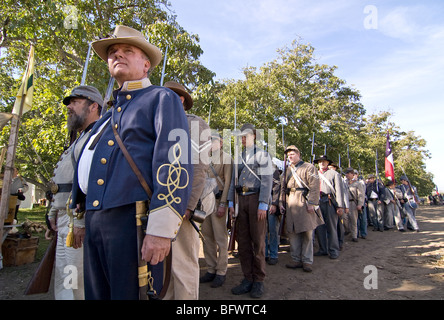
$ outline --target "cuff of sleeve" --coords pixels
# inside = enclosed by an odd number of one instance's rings
[[[164,208],[154,210],[149,213],[147,228],[146,233],[153,236],[168,238],[172,239],[176,237],[183,220],[181,216],[179,215],[169,207],[162,207]]]
[[[231,208],[235,207],[234,206],[233,201],[229,201],[228,203],[228,207]]]
[[[265,202],[260,202],[258,208],[258,209],[263,210],[268,210],[268,204],[264,203]]]
[[[73,223],[74,227],[81,228],[85,228],[85,219],[80,219],[74,218],[74,219]]]
[[[50,211],[49,209],[48,215],[47,213],[49,219],[55,219],[55,218],[57,214],[58,210],[53,207],[51,207]]]

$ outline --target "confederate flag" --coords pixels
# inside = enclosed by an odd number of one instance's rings
[[[385,176],[391,180],[391,181],[395,182],[394,171],[394,164],[392,151],[390,143],[390,140],[389,133],[387,133],[386,149],[385,154]]]

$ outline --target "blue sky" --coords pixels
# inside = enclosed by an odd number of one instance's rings
[[[243,79],[242,68],[249,66],[259,67],[277,57],[277,49],[290,45],[294,39],[300,38],[305,43],[310,43],[315,49],[315,54],[320,63],[337,66],[336,75],[358,90],[362,96],[361,101],[369,114],[385,110],[393,114],[391,119],[404,131],[412,130],[427,141],[427,147],[433,158],[426,161],[427,171],[432,172],[440,191],[444,192],[444,171],[440,168],[444,153],[443,143],[444,109],[444,0],[411,1],[375,0],[320,0],[316,1],[300,0],[226,0],[222,1],[200,0],[171,0],[172,8],[180,25],[190,33],[200,35],[200,45],[204,52],[201,58],[203,65],[215,72],[217,79]]]

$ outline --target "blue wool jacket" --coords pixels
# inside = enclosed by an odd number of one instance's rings
[[[113,122],[109,121],[98,141],[90,147],[85,142],[85,148],[94,148],[88,183],[88,189],[86,197],[81,190],[78,181],[78,167],[74,176],[71,208],[75,208],[76,204],[85,201],[87,210],[112,209],[149,198],[120,149],[115,138],[111,125],[114,123],[121,138],[128,151],[147,182],[153,194],[150,204],[150,216],[146,234],[174,238],[181,224],[191,192],[193,169],[191,161],[187,119],[181,101],[172,90],[152,85],[145,88],[130,91],[118,90],[114,92],[114,113],[110,110],[96,123],[91,132],[91,138],[96,134],[103,123],[113,117]]]

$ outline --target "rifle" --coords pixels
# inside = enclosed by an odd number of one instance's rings
[[[314,149],[315,133],[314,131],[313,134],[312,142],[311,153],[311,164],[313,164],[315,157],[314,153],[313,155]]]
[[[112,94],[114,84],[115,80],[114,77],[111,76],[109,80],[109,81],[106,93],[104,99],[104,101],[103,106],[101,111],[101,115],[104,115],[108,109],[107,106]]]
[[[348,167],[351,167],[351,161],[349,151],[349,145],[347,145],[347,151],[348,163]]]
[[[228,249],[229,252],[233,252],[235,247],[236,231],[236,222],[238,214],[239,207],[238,200],[238,195],[236,190],[234,190],[234,206],[235,212],[233,217],[231,217],[232,221],[231,226],[231,232],[229,244]],[[235,189],[238,184],[238,172],[239,150],[239,135],[237,131],[236,110],[236,97],[235,100],[235,122],[234,126],[235,142],[234,159],[235,159],[234,163],[235,179],[234,183]]]
[[[37,269],[33,275],[30,281],[24,294],[27,295],[46,293],[48,292],[51,280],[55,258],[56,247],[57,241],[57,234],[56,232],[44,255]]]
[[[376,157],[375,162],[376,178],[376,188],[379,195],[379,179],[378,162],[378,151],[376,148]]]
[[[283,208],[282,213],[281,211],[282,217],[280,222],[279,231],[279,235],[282,236],[283,234],[284,227],[286,214],[286,192],[284,192],[283,199],[282,204],[283,202]],[[287,155],[288,154],[284,153],[284,163],[283,178],[283,182],[284,190],[286,190],[287,186],[287,178],[286,180],[287,174],[286,172],[287,168]],[[282,191],[282,186],[281,189]]]

